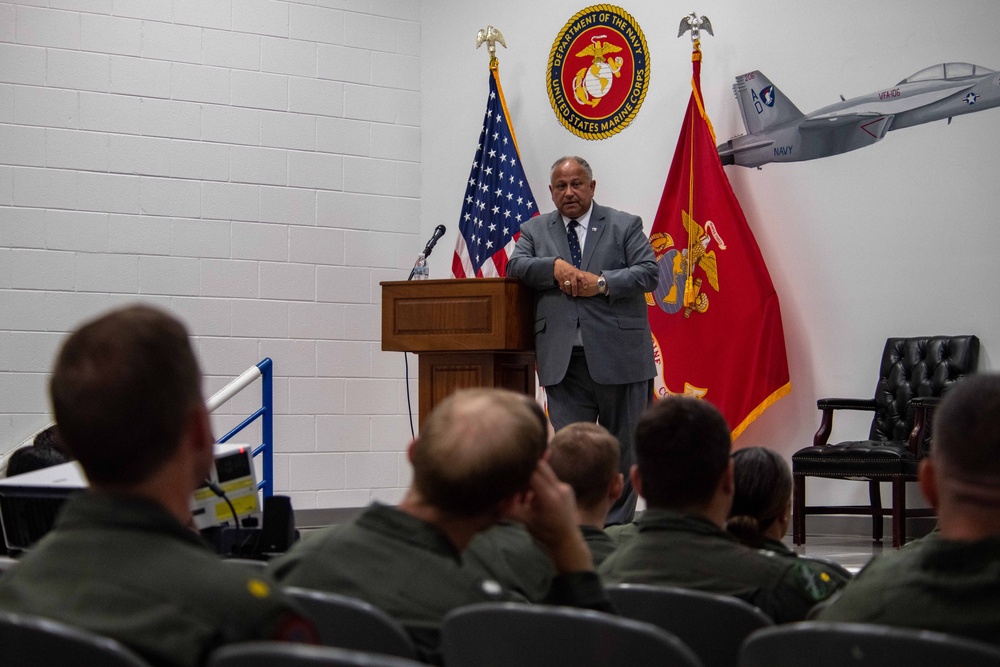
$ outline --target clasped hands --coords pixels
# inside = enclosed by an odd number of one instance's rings
[[[599,293],[597,285],[598,275],[578,269],[568,262],[560,258],[556,258],[553,267],[553,277],[560,290],[566,294],[575,297],[592,297]]]

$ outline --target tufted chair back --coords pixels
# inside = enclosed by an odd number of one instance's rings
[[[886,440],[907,441],[913,428],[914,411],[910,404],[913,397],[942,397],[952,384],[964,376],[975,372],[978,364],[979,340],[975,335],[962,336],[898,337],[887,339],[881,361],[880,374],[875,393],[876,409],[869,435],[870,440]],[[926,454],[931,430],[927,428],[927,435],[921,446],[921,455]]]

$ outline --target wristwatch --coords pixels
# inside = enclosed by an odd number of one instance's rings
[[[608,286],[605,277],[602,273],[597,280],[597,286],[598,292],[602,295],[608,295]]]

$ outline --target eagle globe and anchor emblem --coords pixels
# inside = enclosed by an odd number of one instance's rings
[[[605,54],[622,52],[622,48],[606,41],[607,35],[599,35],[591,37],[592,44],[575,55],[579,57],[593,57],[593,63],[589,66],[579,70],[573,80],[573,88],[575,97],[580,103],[596,107],[604,96],[610,91],[613,79],[619,77],[624,60],[621,56],[608,59],[604,58]]]
[[[578,12],[567,22],[554,41],[549,56],[546,84],[551,105],[558,120],[566,129],[580,137],[593,140],[609,138],[626,128],[637,115],[648,89],[650,70],[648,50],[644,35],[633,17],[616,5],[601,4],[588,7]]]

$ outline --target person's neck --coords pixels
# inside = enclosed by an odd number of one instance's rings
[[[170,479],[160,474],[154,474],[154,476],[140,483],[125,485],[95,485],[94,490],[99,492],[130,496],[147,500],[156,503],[162,507],[183,525],[191,525],[193,520],[190,505],[193,488],[189,490],[179,487],[175,478]]]
[[[600,529],[604,529],[608,512],[610,508],[610,504],[602,504],[596,507],[588,508],[578,506],[577,510],[578,520],[578,524],[582,526],[591,526]]]
[[[958,506],[952,506],[947,503],[942,503],[937,509],[939,531],[942,538],[947,540],[968,542],[977,541],[993,537],[1000,537],[1000,512],[994,507],[973,507],[966,504]]]
[[[475,535],[492,525],[492,521],[479,517],[470,517],[458,516],[444,512],[428,502],[415,490],[411,488],[397,507],[398,510],[432,525],[439,529],[455,547],[459,552],[464,551]]]
[[[688,505],[669,507],[664,506],[658,507],[651,506],[648,508],[670,511],[693,516],[703,519],[724,530],[728,514],[728,504],[713,500],[706,504]]]

